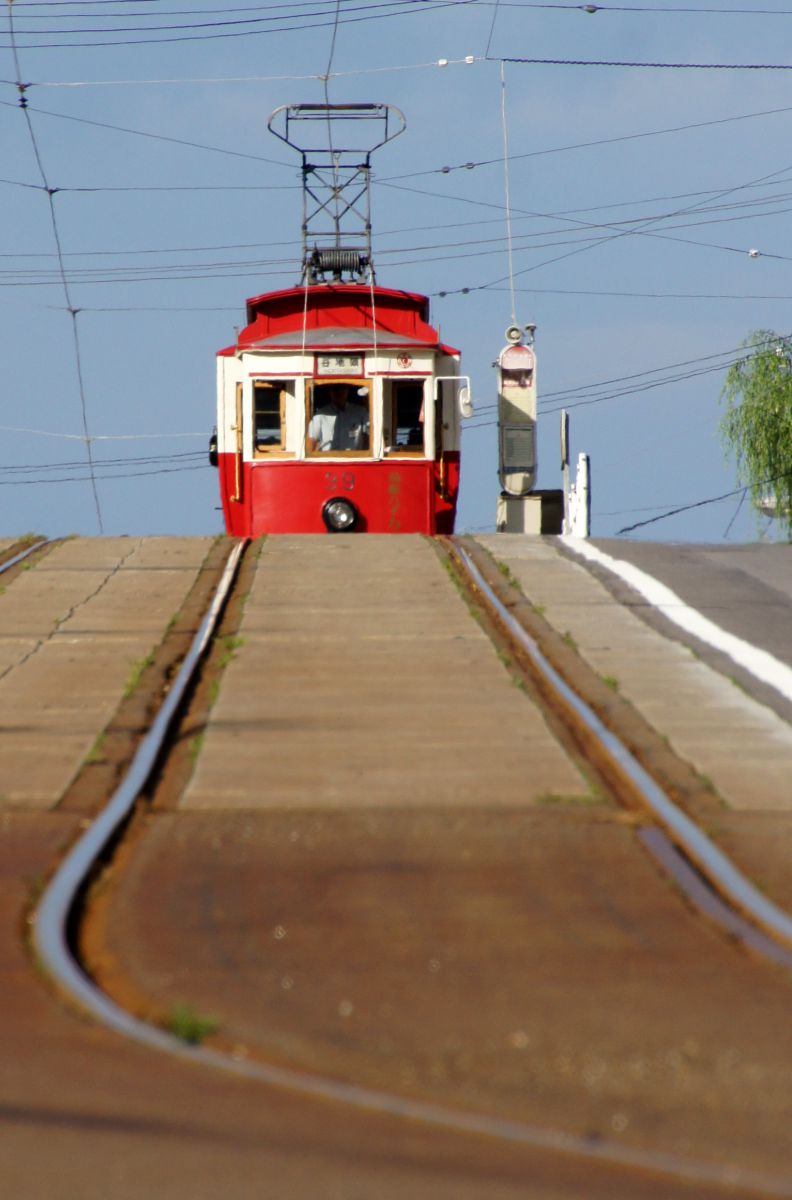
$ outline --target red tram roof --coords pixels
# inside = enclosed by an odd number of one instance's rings
[[[454,349],[440,345],[438,332],[429,324],[429,299],[421,294],[357,284],[323,284],[265,293],[247,300],[247,326],[239,333],[237,346],[220,352],[226,354],[239,350],[285,350],[360,349],[371,348],[375,345],[386,347],[437,348],[445,353],[458,354]]]

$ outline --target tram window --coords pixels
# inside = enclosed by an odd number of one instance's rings
[[[288,393],[285,382],[279,381],[256,381],[253,386],[254,402],[254,444],[257,453],[268,453],[285,450],[285,410]]]
[[[391,452],[402,453],[423,453],[424,443],[424,384],[418,381],[401,380],[392,382],[385,408],[385,441]]]
[[[326,383],[316,383],[309,390],[307,401],[306,451],[309,455],[319,453],[344,454],[349,453],[370,454],[371,426],[370,401],[370,388],[360,380],[339,380]]]

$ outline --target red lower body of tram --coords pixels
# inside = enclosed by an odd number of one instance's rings
[[[438,461],[395,459],[385,462],[291,462],[247,463],[232,454],[219,454],[218,461],[226,529],[233,536],[259,536],[263,534],[326,533],[331,528],[325,514],[330,501],[343,500],[353,514],[348,532],[436,534],[453,532],[460,473],[460,453],[451,451]]]

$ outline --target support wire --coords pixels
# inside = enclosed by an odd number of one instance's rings
[[[25,120],[39,174],[48,199],[50,218],[57,258],[60,279],[71,323],[77,380],[83,429],[83,440],[86,448],[87,462],[99,534],[103,533],[104,529],[88,422],[80,338],[77,318],[80,311],[73,303],[67,276],[54,199],[58,189],[51,186],[46,174],[27,102],[26,92],[28,85],[23,82],[17,46],[13,15],[13,0],[7,0],[10,42],[17,81],[16,86],[20,96],[19,104]]]
[[[505,216],[507,239],[510,295],[511,299],[511,316],[513,325],[517,324],[514,279],[512,229],[510,197],[509,158],[508,128],[507,123],[506,106],[505,63],[501,60],[500,67],[501,93],[501,118],[503,137],[504,161]]]

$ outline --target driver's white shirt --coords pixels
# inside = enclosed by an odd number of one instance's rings
[[[308,436],[317,441],[317,449],[321,451],[365,449],[369,423],[369,413],[365,407],[349,402],[342,410],[331,404],[317,411],[311,419],[308,429]]]

